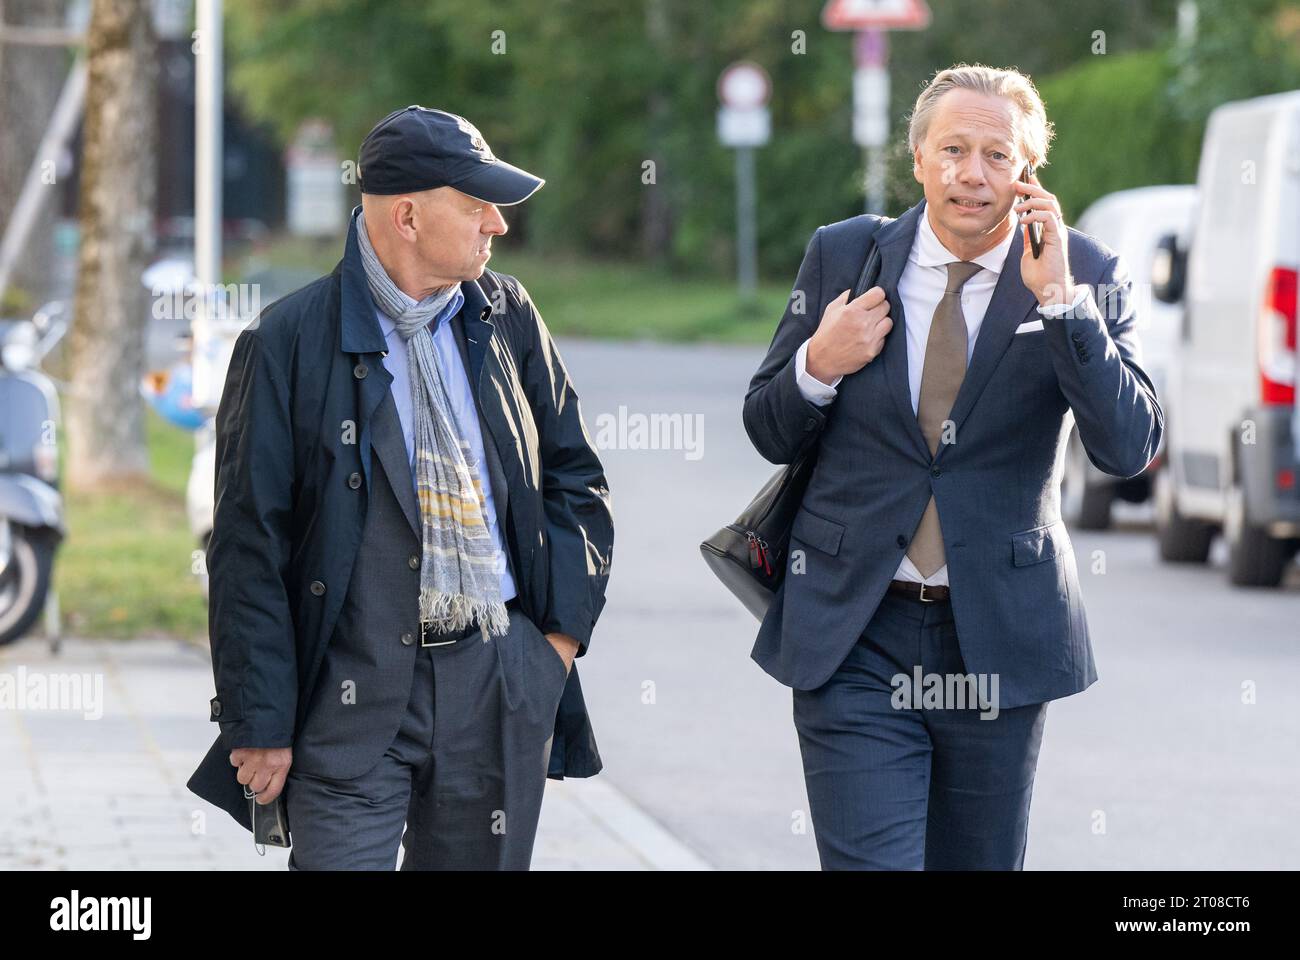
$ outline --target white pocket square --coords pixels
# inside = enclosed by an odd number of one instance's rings
[[[1026,322],[1020,325],[1015,332],[1017,335],[1029,332],[1044,330],[1044,326],[1042,318],[1035,320]]]

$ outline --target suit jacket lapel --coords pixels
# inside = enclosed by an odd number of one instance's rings
[[[1019,266],[1023,248],[1022,231],[1017,227],[1005,261],[975,344],[971,360],[949,417],[958,429],[969,414],[1015,334],[1015,330],[1036,304],[1036,299],[1021,281]],[[895,318],[894,333],[904,334],[906,321],[898,286],[914,243],[920,216],[924,215],[925,205],[924,200],[881,229],[876,236],[882,259],[880,285],[886,290],[890,305],[890,316]],[[911,404],[906,334],[886,337],[882,354],[889,388],[904,426],[919,454],[930,461],[929,449]],[[941,444],[935,460],[943,455],[948,445]]]
[[[918,453],[927,463],[930,459],[929,448],[911,404],[908,367],[907,338],[905,332],[906,319],[898,287],[915,239],[918,222],[926,204],[922,201],[895,220],[880,228],[876,235],[876,242],[881,255],[881,271],[879,284],[886,292],[894,325],[891,335],[887,336],[879,359],[884,361],[888,391],[893,397],[900,421]]]
[[[372,445],[390,485],[413,532],[422,540],[418,503],[415,491],[413,471],[409,460],[395,403],[390,389],[380,402],[371,421]]]
[[[985,387],[998,363],[1010,344],[1016,329],[1036,304],[1036,299],[1022,281],[1019,266],[1023,249],[1022,230],[1017,226],[997,284],[980,328],[971,360],[949,417],[958,431]],[[936,460],[944,453],[947,445],[941,444]]]

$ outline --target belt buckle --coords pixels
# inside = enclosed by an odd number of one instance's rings
[[[925,596],[926,584],[921,582],[918,599],[922,602],[926,603],[933,602],[937,602],[937,598],[929,598]]]
[[[459,642],[460,637],[449,640],[434,642],[430,642],[426,641],[427,629],[429,625],[421,620],[420,626],[421,638],[420,647],[433,647],[449,645]]]

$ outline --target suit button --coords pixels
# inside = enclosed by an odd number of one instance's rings
[[[903,548],[907,546],[907,540],[905,536],[901,534],[899,534],[896,539],[897,547]]]
[[[932,468],[931,473],[933,477],[938,477],[941,475],[941,471],[937,466]]]
[[[361,486],[362,480],[361,475],[357,472],[353,472],[348,478],[348,485],[351,489],[356,490]]]
[[[403,645],[410,646],[414,644],[414,637],[412,633],[408,632],[401,635],[401,641]]]
[[[408,557],[408,566],[413,570],[419,570],[421,566],[421,559],[419,555],[413,554]]]
[[[323,596],[326,591],[326,588],[324,583],[318,580],[315,580],[311,582],[309,589],[312,594],[318,597]]]
[[[215,719],[221,715],[222,711],[222,705],[218,698],[214,698],[211,702],[211,717]]]
[[[817,425],[817,419],[810,417],[805,420],[804,428],[805,432],[813,431]]]
[[[354,377],[357,379],[364,379],[368,373],[368,367],[363,363],[358,363],[354,368]]]

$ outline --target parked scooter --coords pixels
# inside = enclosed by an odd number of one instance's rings
[[[29,630],[44,610],[49,593],[56,550],[66,534],[63,503],[59,488],[58,430],[60,422],[59,403],[53,382],[38,366],[66,333],[65,304],[57,301],[43,306],[30,320],[0,321],[0,645],[13,641]]]

